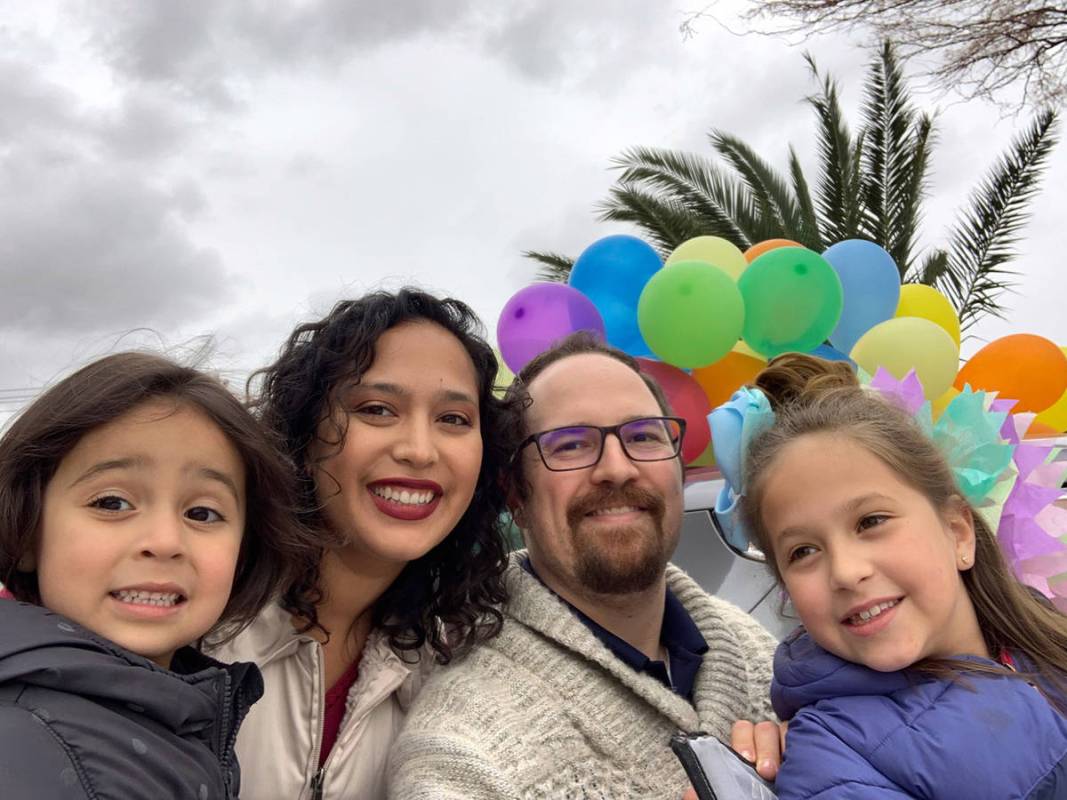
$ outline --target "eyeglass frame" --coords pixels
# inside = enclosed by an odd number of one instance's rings
[[[686,430],[686,419],[675,416],[650,416],[634,418],[611,426],[600,426],[589,424],[575,424],[560,426],[531,434],[518,445],[511,461],[517,460],[525,448],[532,443],[536,444],[539,456],[546,469],[555,472],[565,472],[593,468],[602,460],[605,443],[609,434],[615,435],[625,456],[632,461],[638,463],[654,463],[678,458],[681,454]],[[555,432],[576,428],[597,429],[600,433],[600,446],[596,459],[588,465],[560,469],[549,466],[539,440],[542,436]],[[619,434],[619,429],[633,423],[651,420],[673,421],[678,424],[679,428],[675,452],[669,456],[658,458],[634,458]]]

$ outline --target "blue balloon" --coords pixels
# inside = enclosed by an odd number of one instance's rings
[[[831,361],[841,361],[846,362],[855,370],[857,367],[856,363],[847,355],[827,344],[822,344],[810,352],[810,355]]]
[[[612,235],[598,240],[584,250],[576,261],[571,271],[568,283],[591,300],[601,314],[605,327],[607,341],[612,345],[634,356],[649,355],[650,351],[639,330],[637,316],[638,302],[645,284],[662,266],[662,259],[652,247],[640,239],[627,235]]]
[[[856,342],[872,327],[894,317],[899,302],[900,290],[900,273],[892,257],[880,246],[870,241],[854,239],[835,243],[822,254],[838,274],[843,290],[843,307],[838,325],[829,337],[830,343],[841,353],[850,353]]]

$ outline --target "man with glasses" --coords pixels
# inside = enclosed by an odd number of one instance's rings
[[[513,517],[523,532],[528,551],[517,553],[507,575],[509,594],[502,633],[433,677],[417,699],[392,755],[391,796],[401,798],[626,798],[633,797],[680,798],[688,782],[668,743],[673,733],[705,731],[729,742],[735,720],[770,720],[769,687],[775,640],[742,610],[709,596],[669,562],[680,535],[683,510],[683,468],[679,455],[686,425],[672,414],[659,387],[640,372],[636,360],[584,334],[575,334],[527,364],[509,393],[522,402],[521,438],[507,476]]]

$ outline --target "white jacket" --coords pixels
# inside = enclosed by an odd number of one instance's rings
[[[242,799],[249,800],[374,800],[385,797],[385,772],[387,759],[408,707],[433,661],[430,655],[422,652],[417,664],[404,663],[414,659],[414,654],[397,655],[381,632],[373,629],[368,638],[359,665],[358,677],[347,697],[345,714],[336,742],[320,772],[318,762],[322,735],[325,691],[321,645],[310,635],[296,633],[289,613],[273,604],[231,642],[208,649],[220,661],[254,661],[262,672],[265,688],[263,697],[252,707],[240,730],[236,747],[242,771]]]

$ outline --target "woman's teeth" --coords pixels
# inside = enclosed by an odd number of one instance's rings
[[[159,606],[172,606],[178,603],[182,598],[181,594],[173,593],[150,592],[130,590],[121,590],[110,593],[115,597],[122,602],[128,603]]]
[[[371,489],[375,494],[389,501],[409,505],[423,505],[432,501],[434,497],[434,492],[429,490],[421,491],[402,489],[386,486],[376,486]]]
[[[898,604],[900,600],[892,600],[876,605],[869,609],[862,611],[848,619],[848,623],[854,625],[858,625],[870,620],[878,616],[882,613]]]

